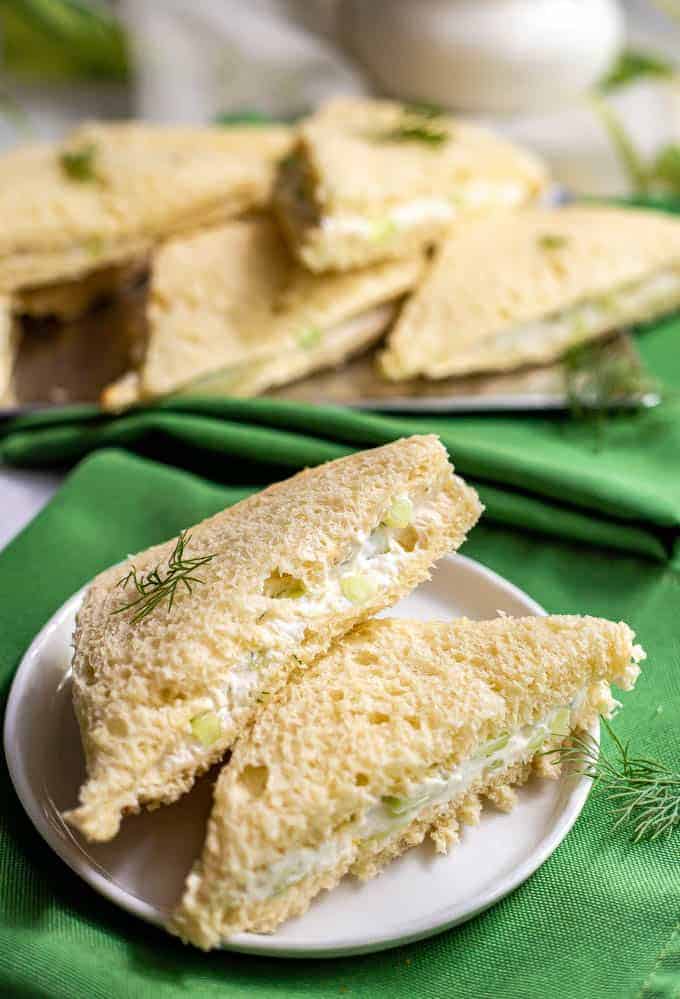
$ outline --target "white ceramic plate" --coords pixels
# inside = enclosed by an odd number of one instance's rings
[[[5,751],[14,786],[31,820],[44,839],[77,874],[108,899],[133,914],[158,925],[180,895],[185,874],[201,847],[215,773],[201,780],[191,793],[174,805],[126,819],[119,835],[110,844],[88,845],[62,823],[59,811],[74,804],[84,772],[79,736],[71,705],[69,668],[74,617],[82,597],[82,591],[66,602],[34,640],[19,668],[12,687],[5,722]],[[460,845],[447,856],[436,855],[428,844],[414,849],[389,866],[382,875],[363,885],[348,877],[335,890],[316,899],[307,914],[285,924],[273,935],[238,934],[229,941],[230,950],[286,956],[331,956],[379,950],[425,937],[472,918],[517,887],[555,850],[578,817],[588,794],[590,782],[565,776],[558,781],[532,779],[520,792],[520,804],[508,815],[486,806],[479,827],[465,829]],[[546,613],[538,604],[499,576],[464,556],[443,558],[431,579],[389,613],[426,619],[456,617],[491,618],[500,610],[514,616]]]

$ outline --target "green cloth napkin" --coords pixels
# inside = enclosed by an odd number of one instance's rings
[[[680,840],[632,846],[623,834],[612,835],[607,805],[595,790],[573,831],[546,864],[511,895],[479,918],[427,941],[379,954],[345,959],[289,961],[216,952],[206,956],[127,915],[94,893],[55,857],[33,829],[14,795],[3,763],[0,826],[0,995],[76,999],[156,997],[326,997],[505,999],[661,999],[680,995]],[[26,644],[62,602],[96,572],[137,549],[156,542],[247,494],[246,489],[220,485],[115,448],[84,459],[45,510],[0,556],[0,677],[3,699]],[[622,737],[632,736],[637,751],[678,764],[677,720],[680,712],[680,675],[676,629],[680,596],[678,569],[668,561],[590,544],[504,526],[484,518],[463,550],[527,590],[551,612],[586,612],[629,620],[649,653],[648,665],[615,724]],[[325,456],[332,446],[313,439],[287,435],[263,430],[258,448],[252,443],[251,470],[263,473],[269,458],[277,475],[297,452],[311,462]],[[335,443],[335,453],[345,453],[348,445]]]
[[[658,324],[639,337],[639,347],[650,370],[669,390],[669,400],[657,409],[592,421],[576,421],[567,414],[443,416],[381,415],[265,399],[175,399],[117,417],[104,416],[94,407],[74,407],[25,415],[0,427],[0,457],[7,463],[34,467],[72,463],[101,447],[120,446],[226,483],[256,486],[287,475],[294,470],[413,433],[434,432],[441,436],[461,473],[474,480],[487,507],[487,518],[497,522],[666,559],[672,552],[680,517],[680,475],[674,474],[680,453],[680,318]]]

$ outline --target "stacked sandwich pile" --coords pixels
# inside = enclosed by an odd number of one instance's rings
[[[415,621],[375,618],[427,578],[435,560],[459,547],[483,511],[475,491],[454,474],[443,446],[433,437],[413,437],[299,473],[100,575],[90,586],[78,616],[74,639],[73,690],[88,772],[78,803],[64,818],[90,841],[114,838],[125,814],[170,803],[188,791],[199,774],[222,761],[204,845],[167,928],[201,948],[213,948],[237,931],[273,931],[283,921],[304,911],[320,891],[332,888],[348,872],[365,879],[429,834],[441,852],[457,841],[461,825],[478,821],[482,797],[507,810],[516,802],[512,786],[523,784],[534,770],[548,777],[554,768],[545,754],[616,706],[609,686],[633,687],[643,655],[627,625],[588,617],[538,617],[522,619]]]
[[[598,207],[536,208],[549,183],[545,169],[532,155],[479,128],[427,109],[380,101],[338,99],[295,126],[212,129],[161,128],[139,124],[82,126],[61,145],[23,148],[0,159],[0,204],[5,222],[0,248],[0,395],[9,393],[19,314],[73,316],[87,309],[95,299],[121,290],[143,272],[151,272],[145,310],[149,338],[143,355],[103,393],[102,404],[111,410],[177,391],[254,395],[341,362],[387,336],[377,367],[386,379],[438,378],[553,361],[571,346],[680,306],[680,221],[638,211]]]

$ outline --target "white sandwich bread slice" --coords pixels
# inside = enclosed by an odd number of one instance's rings
[[[294,669],[308,665],[348,629],[395,602],[428,577],[433,561],[460,545],[482,511],[476,493],[454,474],[445,450],[435,436],[416,436],[313,468],[269,488],[193,527],[189,534],[154,547],[99,575],[90,586],[78,615],[74,638],[73,697],[85,754],[87,778],[80,791],[80,804],[64,816],[90,840],[108,840],[116,834],[123,814],[174,801],[191,787],[196,776],[222,757],[251,720],[262,698],[282,686]]]
[[[126,264],[146,255],[159,241],[176,234],[219,223],[247,211],[260,208],[269,202],[276,164],[289,148],[291,132],[287,127],[235,128],[163,126],[145,123],[94,123],[83,124],[59,143],[42,143],[18,148],[0,157],[0,213],[4,221],[0,237],[0,292],[13,292],[72,280],[106,267]]]
[[[228,224],[187,238],[172,240],[154,256],[147,314],[149,337],[147,349],[139,371],[129,373],[103,391],[102,402],[106,408],[117,409],[138,401],[178,391],[248,397],[342,361],[377,340],[395,317],[399,300],[416,285],[423,272],[424,258],[420,254],[342,275],[313,275],[293,259],[273,219],[261,217]]]
[[[553,362],[572,347],[603,336],[622,327],[656,318],[680,307],[680,219],[657,212],[624,208],[574,205],[554,210],[531,209],[509,216],[477,220],[455,230],[440,249],[427,276],[402,311],[380,358],[381,371],[390,379],[398,380],[421,376],[439,378]]]
[[[300,123],[291,155],[282,162],[274,190],[274,205],[295,254],[314,272],[361,267],[378,260],[407,255],[441,240],[450,228],[465,217],[517,208],[541,196],[547,184],[547,173],[537,157],[482,128],[421,108],[413,108],[389,101],[339,97]]]
[[[211,949],[240,931],[271,932],[286,919],[304,912],[318,892],[333,888],[348,871],[365,880],[429,834],[441,853],[458,840],[461,825],[478,822],[482,796],[507,811],[516,803],[512,786],[524,783],[534,769],[557,775],[542,750],[562,744],[571,732],[614,710],[610,683],[629,690],[635,683],[643,653],[627,625],[589,617],[554,616],[477,622],[463,619],[446,622],[368,620],[333,645],[329,653],[271,697],[219,775],[202,855],[187,878],[184,895],[168,929],[201,948]]]

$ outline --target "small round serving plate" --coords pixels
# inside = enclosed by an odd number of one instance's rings
[[[5,721],[5,750],[12,780],[31,821],[51,848],[88,884],[119,907],[154,924],[161,924],[181,894],[184,877],[201,849],[215,772],[200,780],[190,794],[171,806],[127,818],[118,836],[108,844],[90,845],[66,826],[59,813],[74,804],[85,773],[79,735],[71,704],[70,663],[74,618],[82,598],[82,591],[70,598],[36,637],[20,665],[11,690]],[[429,936],[476,916],[522,883],[550,856],[572,827],[585,802],[591,782],[566,775],[557,781],[533,779],[519,792],[519,805],[508,815],[486,806],[479,826],[464,829],[460,844],[446,856],[437,855],[428,843],[403,855],[378,877],[364,884],[347,877],[336,889],[317,898],[306,914],[283,925],[273,935],[237,934],[228,943],[229,950],[291,957],[332,956],[378,951]],[[430,580],[389,612],[389,616],[441,619],[462,616],[483,620],[504,612],[511,616],[544,615],[543,609],[522,591],[471,559],[458,555],[442,559]]]

